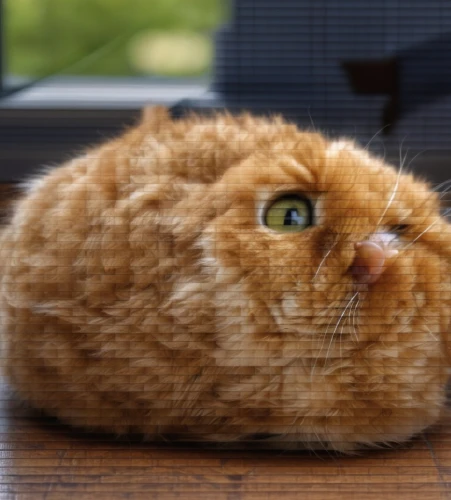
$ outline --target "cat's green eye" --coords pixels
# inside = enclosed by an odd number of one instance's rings
[[[285,195],[273,201],[267,209],[264,218],[264,223],[271,229],[280,232],[297,232],[302,231],[312,225],[312,211],[311,204],[308,200],[297,195]]]

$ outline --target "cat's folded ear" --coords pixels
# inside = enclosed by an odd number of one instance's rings
[[[171,117],[168,108],[164,106],[156,105],[158,106],[148,106],[143,109],[141,119],[141,125],[146,127],[147,129],[156,131],[166,124],[171,123]]]

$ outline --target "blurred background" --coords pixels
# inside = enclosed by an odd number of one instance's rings
[[[112,137],[137,120],[144,106],[154,104],[173,105],[181,100],[204,94],[211,84],[215,58],[215,33],[229,18],[232,6],[225,0],[0,0],[0,180],[5,189],[46,166],[56,165],[89,146]]]
[[[220,0],[5,0],[4,5],[4,27],[5,61],[8,75],[26,78],[38,78],[56,74],[94,76],[137,76],[150,75],[176,78],[208,75],[211,71],[214,51],[212,38],[216,28],[225,22],[228,12],[227,4]]]

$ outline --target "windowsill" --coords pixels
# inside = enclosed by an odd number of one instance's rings
[[[208,92],[208,81],[204,79],[180,79],[122,78],[94,77],[61,77],[47,80],[0,100],[0,109],[110,109],[114,110],[133,109],[140,109],[147,104],[158,104],[170,106],[182,99],[189,98],[197,98]]]

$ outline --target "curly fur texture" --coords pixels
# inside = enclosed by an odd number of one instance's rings
[[[168,434],[188,439],[243,440],[265,435],[279,447],[298,442],[347,452],[364,445],[402,441],[437,421],[443,409],[449,364],[447,335],[451,308],[451,230],[439,213],[439,198],[425,183],[400,173],[349,141],[330,141],[318,134],[303,132],[279,118],[232,117],[228,115],[172,121],[163,109],[150,109],[138,127],[31,182],[1,237],[0,261],[3,362],[7,378],[22,398],[73,425],[121,433],[140,432],[152,439]],[[279,233],[262,224],[262,210],[277,195],[294,192],[310,198],[315,211],[314,225],[298,233]],[[393,235],[389,245],[399,250],[374,284],[358,284],[351,269],[357,253],[355,243],[370,240],[380,233]]]

